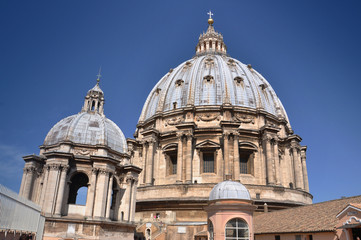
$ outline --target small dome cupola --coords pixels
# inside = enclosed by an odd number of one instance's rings
[[[251,200],[251,197],[249,192],[245,186],[239,182],[232,181],[228,180],[219,183],[211,190],[209,198],[210,201],[214,200],[231,199]]]
[[[200,35],[198,43],[196,47],[196,55],[200,55],[212,53],[226,54],[227,50],[226,51],[226,46],[223,41],[223,36],[219,33],[215,31],[213,25],[214,21],[212,18],[213,13],[210,10],[208,13],[209,17],[208,22],[209,26],[208,27],[207,32]]]
[[[98,113],[102,115],[104,115],[104,94],[102,90],[100,89],[99,84],[101,75],[99,70],[99,74],[97,76],[97,82],[95,86],[91,89],[88,92],[85,98],[84,104],[81,112]]]

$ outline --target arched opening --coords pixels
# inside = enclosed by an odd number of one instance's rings
[[[99,113],[100,106],[100,102],[98,102],[97,110]]]
[[[92,101],[91,110],[92,111],[94,111],[95,107],[95,101]]]
[[[88,188],[88,182],[89,180],[86,174],[82,173],[75,173],[77,174],[73,175],[70,181],[70,185],[68,203],[71,204],[82,205],[86,205],[87,192]]]
[[[249,230],[248,225],[243,219],[239,218],[235,218],[228,221],[225,227],[225,240],[249,240]]]
[[[111,199],[111,207],[110,207],[113,211],[116,205],[117,197],[118,190],[117,183],[117,182],[115,178],[113,178],[112,192]]]

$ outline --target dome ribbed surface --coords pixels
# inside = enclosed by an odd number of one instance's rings
[[[252,200],[251,199],[250,195],[246,187],[242,184],[238,182],[231,181],[227,180],[229,181],[224,181],[220,183],[219,183],[212,189],[210,193],[209,200],[232,199]]]
[[[123,133],[117,125],[103,115],[96,113],[83,112],[78,114],[70,116],[61,120],[50,130],[45,139],[44,145],[52,145],[64,141],[70,141],[74,143],[92,145],[96,145],[98,144],[107,146],[112,149],[121,153],[127,153],[127,147],[126,140]]]
[[[149,95],[144,105],[139,121],[145,121],[157,113],[167,112],[176,109],[183,108],[187,106],[210,106],[228,104],[241,107],[255,109],[262,109],[267,112],[276,116],[288,119],[285,109],[271,86],[264,77],[252,68],[235,59],[223,54],[207,54],[209,55],[197,56],[181,64],[173,70],[166,74],[155,86]]]

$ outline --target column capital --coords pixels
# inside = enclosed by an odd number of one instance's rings
[[[34,173],[36,170],[37,169],[33,166],[26,166],[28,167],[24,167],[23,170],[25,173]]]
[[[153,144],[156,143],[156,140],[152,138],[148,139],[145,141],[149,144]]]
[[[176,132],[176,136],[178,139],[179,140],[183,137],[184,133],[180,131],[178,132]]]
[[[61,164],[53,163],[49,163],[51,164],[47,164],[47,165],[50,171],[51,170],[60,170],[60,169],[62,165]]]
[[[185,131],[185,135],[188,140],[192,139],[193,137],[193,135],[191,131],[187,131],[186,133]]]
[[[106,175],[114,174],[114,171],[104,168],[100,168],[98,169],[99,173],[99,174]]]

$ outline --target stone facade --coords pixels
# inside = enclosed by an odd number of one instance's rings
[[[204,210],[210,192],[214,185],[225,180],[238,181],[245,185],[250,192],[254,204],[258,206],[258,211],[263,211],[263,207],[266,202],[270,211],[312,203],[312,196],[309,192],[306,158],[306,146],[301,145],[301,138],[293,132],[282,104],[268,82],[249,65],[245,65],[227,55],[223,37],[213,29],[213,19],[209,24],[208,31],[200,36],[196,49],[196,55],[191,59],[172,69],[158,82],[149,95],[143,108],[133,140],[128,142],[134,150],[132,157],[134,164],[143,169],[138,184],[136,219],[141,224],[154,221],[154,216],[158,214],[160,221],[170,226],[188,222],[187,230],[203,224],[206,229],[207,215]],[[168,231],[167,240],[176,236]]]
[[[24,156],[25,166],[20,191],[20,195],[40,205],[46,218],[44,239],[133,239],[135,227],[134,222],[135,205],[138,180],[138,175],[142,169],[132,165],[124,136],[121,131],[115,124],[105,117],[103,112],[104,96],[98,84],[88,92],[82,111],[78,114],[64,119],[55,125],[49,133],[40,149],[40,155]],[[80,188],[86,188],[86,200],[84,205],[77,204]]]

